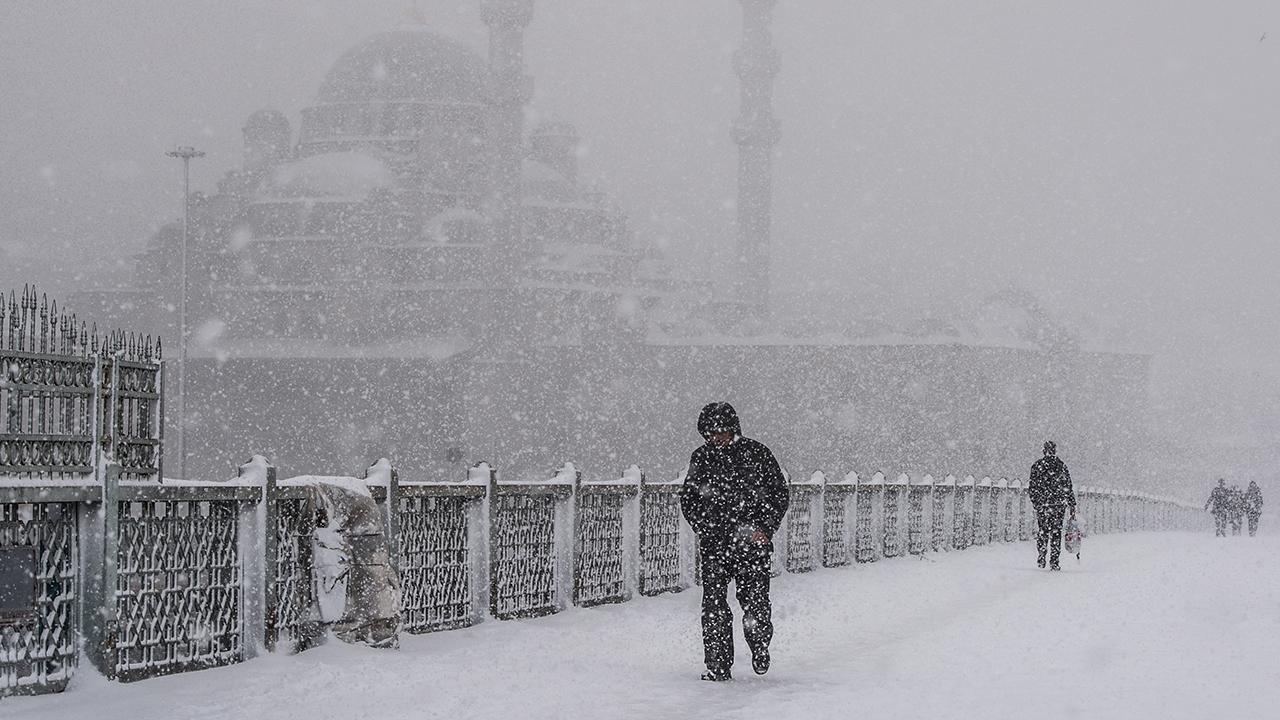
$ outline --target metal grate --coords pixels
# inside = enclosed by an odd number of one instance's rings
[[[874,523],[873,506],[876,494],[873,490],[857,490],[857,497],[855,535],[855,558],[857,562],[872,562],[878,559],[878,555],[874,533]]]
[[[400,497],[398,522],[402,592],[403,622],[407,631],[416,633],[460,627],[472,624],[475,615],[474,598],[473,556],[469,541],[469,523],[468,504],[476,501],[462,497],[427,497]]]
[[[310,501],[304,498],[283,498],[276,500],[278,509],[276,532],[276,598],[274,626],[279,639],[296,650],[304,649],[315,637],[318,620],[314,613],[315,595],[312,539],[315,526],[314,513]]]
[[[907,514],[908,534],[908,553],[913,554],[923,554],[928,547],[926,541],[924,509],[925,500],[929,493],[927,489],[913,489],[908,492],[908,510]]]
[[[829,488],[823,494],[823,552],[822,563],[824,567],[835,567],[847,564],[849,560],[849,553],[846,523],[847,503],[853,497],[851,492],[835,491]]]
[[[791,487],[790,500],[787,512],[787,538],[786,567],[787,571],[795,573],[812,571],[816,565],[815,549],[812,540],[812,505],[811,500],[817,490],[813,488],[801,487]]]
[[[972,526],[973,522],[971,496],[972,490],[968,488],[957,488],[954,492],[953,537],[953,548],[958,549],[964,549],[972,545],[973,533]]]
[[[593,492],[582,486],[578,497],[577,512],[577,531],[575,535],[575,572],[574,603],[585,606],[626,600],[624,557],[623,513],[625,496],[618,493]]]
[[[640,593],[646,595],[654,595],[664,592],[681,590],[680,533],[679,529],[680,513],[678,493],[645,489],[641,499],[640,540]]]
[[[490,501],[494,504],[492,540],[494,586],[491,600],[493,615],[503,620],[551,613],[557,610],[555,511],[557,499],[554,495],[512,494],[498,494]]]
[[[931,545],[934,551],[941,551],[949,547],[948,539],[946,534],[947,528],[946,501],[953,491],[946,489],[935,489],[932,494],[932,502]]]
[[[118,629],[115,666],[118,678],[128,680],[238,662],[242,659],[241,593],[242,569],[238,555],[237,510],[234,501],[132,501],[120,503],[118,567],[116,594]]]
[[[32,614],[14,617],[0,624],[0,694],[55,692],[62,690],[75,670],[78,645],[78,631],[76,616],[78,585],[78,556],[76,506],[72,503],[0,503],[0,548],[33,548],[35,553],[34,610]]]
[[[900,493],[895,489],[885,489],[884,494],[884,530],[883,537],[884,547],[883,551],[885,557],[896,557],[902,553],[902,547],[900,531]]]

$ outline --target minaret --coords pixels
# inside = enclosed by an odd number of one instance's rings
[[[741,113],[734,123],[732,135],[739,148],[737,229],[739,284],[736,295],[738,300],[754,305],[758,318],[768,314],[770,299],[770,246],[773,148],[780,139],[779,122],[774,118],[772,108],[773,82],[780,69],[779,54],[773,45],[771,26],[776,0],[740,0],[743,8],[743,44],[733,58],[741,89]]]
[[[532,79],[524,74],[524,33],[533,16],[533,0],[483,0],[482,17],[489,30],[488,140],[490,163],[490,187],[487,210],[494,230],[496,243],[504,249],[505,262],[513,262],[521,237],[521,198],[524,107],[532,95]]]

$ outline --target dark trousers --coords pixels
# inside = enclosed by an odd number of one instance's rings
[[[1049,552],[1049,564],[1053,567],[1058,566],[1061,548],[1062,530],[1066,506],[1058,505],[1036,506],[1037,533],[1036,537],[1038,554],[1038,561],[1044,561],[1047,549]]]
[[[729,580],[735,583],[737,600],[743,611],[743,624],[744,636],[753,654],[767,648],[773,634],[769,593],[771,558],[771,548],[766,545],[736,543],[722,550],[703,548],[701,555],[701,567],[703,591],[701,623],[703,634],[706,667],[726,670],[732,666],[734,653],[732,624],[733,616],[727,597]]]
[[[1214,512],[1213,515],[1215,523],[1215,536],[1226,536],[1227,516],[1225,512]]]
[[[1256,533],[1260,516],[1260,513],[1251,512],[1247,514],[1248,526],[1248,534],[1253,537]]]
[[[1232,535],[1240,535],[1243,522],[1243,515],[1239,513],[1232,513],[1229,518],[1230,520]]]

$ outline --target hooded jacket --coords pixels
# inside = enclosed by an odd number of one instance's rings
[[[1032,465],[1028,493],[1034,507],[1050,506],[1069,506],[1074,514],[1076,506],[1076,500],[1069,472],[1065,463],[1055,455],[1047,454]]]
[[[1251,482],[1244,494],[1245,511],[1250,514],[1260,514],[1263,506],[1263,500],[1260,488],[1255,482]]]
[[[709,441],[694,450],[690,458],[688,474],[680,493],[681,506],[684,516],[699,538],[704,550],[722,550],[735,543],[745,543],[756,529],[772,538],[789,507],[789,489],[781,469],[772,452],[762,443],[742,436],[737,414],[729,403],[712,403],[703,408],[698,420],[698,432]],[[734,432],[734,440],[724,448],[709,443],[712,432]]]

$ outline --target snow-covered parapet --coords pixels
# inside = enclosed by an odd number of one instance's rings
[[[934,477],[930,474],[926,474],[922,476],[918,476],[912,480],[911,485],[919,487],[932,487],[934,484]]]
[[[859,484],[863,486],[876,487],[884,486],[886,482],[884,473],[880,471],[876,471],[869,480],[861,481]]]
[[[816,471],[809,476],[791,480],[790,476],[784,469],[784,476],[787,477],[789,484],[796,485],[821,485],[825,476],[821,471]]]
[[[985,476],[977,483],[977,487],[982,488],[989,488],[993,486],[993,482],[990,476]]]
[[[1023,487],[1021,480],[1015,479],[1010,481],[1008,485],[1009,488],[1015,490],[1021,490]]]
[[[957,483],[956,477],[952,474],[948,474],[936,485],[943,487],[955,487]]]
[[[966,487],[971,488],[975,486],[976,482],[974,476],[970,475],[966,475],[965,478],[958,483],[958,487]]]
[[[850,471],[841,478],[837,480],[829,482],[829,484],[836,485],[847,485],[856,486],[859,482],[859,474],[855,471]]]
[[[816,470],[811,475],[809,483],[816,484],[827,485],[825,472],[820,470]]]
[[[1007,478],[1001,476],[996,482],[994,486],[1000,489],[1007,489],[1009,486],[1009,482]]]
[[[898,473],[900,474],[886,484],[897,487],[904,487],[910,485],[910,477],[905,473]]]
[[[619,481],[625,483],[634,484],[638,484],[644,481],[644,474],[638,465],[632,464],[622,472]]]
[[[385,488],[389,488],[392,481],[393,468],[389,460],[385,457],[379,459],[376,463],[368,468],[365,480],[367,485]]]

